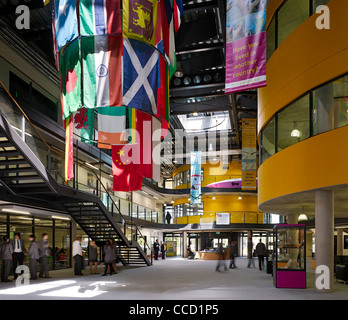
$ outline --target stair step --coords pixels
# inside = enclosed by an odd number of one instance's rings
[[[18,175],[16,176],[11,176],[1,177],[1,180],[5,181],[10,180],[20,181],[21,180],[40,180],[41,182],[43,181],[41,177],[37,175],[22,175],[18,176]]]

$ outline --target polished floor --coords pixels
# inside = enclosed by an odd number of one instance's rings
[[[10,299],[11,300],[28,299],[32,300],[55,299],[128,300],[255,300],[329,300],[348,299],[348,286],[341,283],[335,283],[334,292],[329,294],[317,293],[314,289],[314,270],[307,270],[307,289],[276,289],[273,285],[272,276],[255,268],[247,268],[247,260],[243,258],[236,259],[237,269],[215,272],[216,261],[191,260],[179,258],[168,258],[164,260],[154,261],[154,265],[150,267],[118,267],[118,274],[110,276],[90,275],[88,269],[84,271],[85,275],[81,276],[74,276],[72,269],[59,270],[50,272],[51,278],[32,281],[27,285],[19,285],[14,282],[8,283],[0,283],[0,300]],[[99,272],[103,272],[103,266],[99,265]]]

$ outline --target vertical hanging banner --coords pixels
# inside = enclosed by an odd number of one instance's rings
[[[266,50],[267,46],[266,41],[266,12],[268,0],[256,0],[252,2],[251,0],[227,0],[226,27],[226,75],[225,92],[230,93],[262,87],[266,85]]]
[[[256,179],[257,165],[257,161],[256,154],[257,156],[256,133],[256,119],[242,119],[242,190],[256,190]]]
[[[191,158],[190,156],[191,161],[190,172],[190,183],[191,187],[190,192],[190,196],[191,204],[200,204],[201,202],[201,151],[197,151],[195,152],[191,152]]]

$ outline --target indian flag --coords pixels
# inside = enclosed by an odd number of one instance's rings
[[[89,108],[118,106],[122,106],[122,66],[123,44],[122,36],[112,35],[101,35],[99,36],[93,36],[82,38],[83,82],[83,102],[85,107]]]
[[[127,142],[126,125],[126,107],[122,106],[118,107],[98,107],[98,148],[111,149],[111,145],[120,144],[124,144]]]
[[[121,23],[121,17],[120,0],[85,0],[79,1],[80,23],[80,35],[83,36],[95,35],[114,34],[122,34]]]

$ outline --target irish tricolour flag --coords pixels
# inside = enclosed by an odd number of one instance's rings
[[[90,108],[116,106],[122,106],[122,65],[123,43],[122,36],[108,35],[102,35],[100,36],[93,36],[82,38],[83,81],[83,102],[85,107]]]
[[[120,144],[124,144],[127,142],[126,125],[126,107],[122,106],[118,107],[98,107],[98,148],[111,149],[111,145]]]

